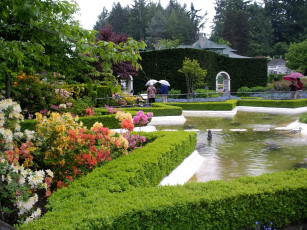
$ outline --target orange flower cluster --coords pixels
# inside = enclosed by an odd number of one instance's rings
[[[128,119],[124,119],[121,124],[122,128],[126,129],[130,131],[133,131],[134,127],[133,121],[131,119],[127,118]]]
[[[5,153],[5,157],[9,164],[16,163],[18,162],[20,158],[24,159],[24,161],[23,165],[26,167],[32,166],[33,162],[32,163],[33,157],[31,154],[31,150],[32,151],[36,148],[32,147],[33,143],[26,141],[26,143],[22,143],[20,149],[16,146],[15,145],[14,149],[6,151]]]
[[[29,75],[30,76],[26,76],[26,74],[21,71],[20,70],[20,75],[17,76],[17,78],[19,82],[27,80],[34,82],[35,82],[39,81],[38,77]],[[17,81],[16,84],[18,85]],[[15,81],[14,84],[15,86]]]

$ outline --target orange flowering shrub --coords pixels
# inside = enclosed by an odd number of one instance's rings
[[[100,123],[96,123],[89,130],[80,123],[78,123],[78,117],[72,117],[70,113],[64,114],[52,113],[49,118],[44,117],[40,114],[37,114],[37,131],[39,143],[36,149],[36,154],[33,156],[38,156],[38,160],[42,160],[44,165],[49,168],[54,172],[54,182],[56,182],[58,188],[65,187],[75,179],[89,172],[95,167],[102,165],[105,160],[110,160],[114,157],[117,157],[124,154],[127,154],[128,142],[122,135],[111,131]]]

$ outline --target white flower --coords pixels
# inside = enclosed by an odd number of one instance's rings
[[[18,181],[19,184],[22,185],[26,182],[25,179],[25,177],[21,176]]]
[[[14,132],[14,137],[17,138],[21,139],[23,137],[23,133],[21,132],[16,132],[15,134]],[[19,127],[20,127],[20,126],[19,125]]]
[[[46,170],[47,175],[51,177],[52,179],[54,175],[53,172],[49,169]]]
[[[35,131],[26,129],[24,132],[26,136],[26,139],[29,141],[33,140],[34,138]]]
[[[60,103],[59,108],[64,108],[65,109],[66,108],[66,104],[61,104]]]
[[[6,179],[9,185],[12,181],[12,180],[9,174],[8,176],[7,174]]]

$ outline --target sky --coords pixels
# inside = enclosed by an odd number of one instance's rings
[[[121,6],[124,7],[128,5],[131,7],[133,0],[119,0],[115,1],[101,0],[75,0],[78,4],[80,8],[80,15],[76,15],[75,18],[80,21],[81,26],[85,29],[91,30],[95,24],[99,14],[101,13],[104,7],[110,12],[114,3],[120,2]],[[207,21],[204,30],[200,32],[202,32],[209,36],[211,32],[212,21],[215,14],[214,4],[216,0],[178,0],[176,1],[182,5],[185,3],[188,10],[192,1],[195,9],[200,10],[199,14],[203,16],[206,12],[208,13],[207,17]],[[163,8],[166,8],[170,0],[160,0],[160,2]],[[158,3],[159,0],[151,0],[151,2]]]

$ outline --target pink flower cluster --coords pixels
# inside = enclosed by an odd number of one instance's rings
[[[116,109],[112,107],[108,107],[106,104],[105,107],[110,115],[111,114],[117,113],[117,110],[114,110]]]
[[[63,98],[67,99],[70,95],[71,94],[67,91],[63,89],[55,89],[55,93],[58,94],[60,91],[60,96]]]
[[[142,127],[143,126],[144,126],[151,121],[152,117],[153,117],[153,113],[150,112],[146,114],[142,111],[139,111],[135,114],[137,115],[133,117],[134,124]]]
[[[125,138],[128,140],[129,144],[128,151],[130,151],[134,150],[138,148],[141,148],[142,142],[143,144],[146,140],[147,139],[143,136],[137,135],[131,135],[130,132],[126,132],[125,134]]]

